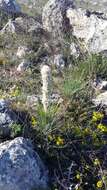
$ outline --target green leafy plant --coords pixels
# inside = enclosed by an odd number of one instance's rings
[[[56,105],[52,105],[49,107],[47,112],[45,112],[43,106],[41,105],[39,105],[37,111],[37,121],[39,129],[40,130],[42,130],[40,131],[47,133],[45,132],[51,130],[54,124],[58,109],[58,106]]]
[[[11,136],[14,137],[20,135],[22,132],[22,126],[19,124],[15,123],[10,125],[11,131]]]

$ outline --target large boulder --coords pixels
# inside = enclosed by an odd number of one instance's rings
[[[107,50],[107,20],[102,17],[101,16],[100,18],[98,13],[93,13],[85,11],[87,10],[77,9],[73,9],[71,8],[67,10],[67,17],[69,18],[71,26],[72,26],[72,31],[71,35],[75,37],[81,45],[82,46],[83,46],[84,51],[88,51],[90,53],[97,53],[102,52],[106,50]]]
[[[32,145],[30,141],[25,139],[21,137],[19,137],[11,141],[7,141],[3,143],[0,144],[0,190],[30,190],[35,189],[39,190],[39,189],[43,190],[44,189],[48,190],[48,174],[46,169],[40,158],[36,152],[34,150]]]
[[[81,0],[83,1],[78,0],[72,1],[74,0],[49,0],[43,10],[42,19],[43,23],[43,27],[55,37],[55,39],[62,39],[61,42],[64,42],[63,45],[64,46],[69,44],[70,49],[72,55],[77,58],[80,55],[87,52],[90,53],[98,53],[107,51],[107,17],[106,10],[107,10],[106,6],[107,2],[104,0],[102,2],[98,0],[98,1],[94,0],[96,1]],[[69,41],[65,40],[69,37]],[[65,33],[67,35],[62,35]]]
[[[0,8],[8,13],[17,13],[21,12],[21,9],[18,3],[17,4],[15,0],[0,0]]]
[[[69,30],[69,25],[68,20],[66,16],[66,11],[68,8],[69,7],[74,7],[73,2],[73,0],[49,0],[45,6],[43,10],[42,18],[43,24],[44,29],[45,29],[49,32],[53,34],[54,37],[61,37],[61,35],[63,32],[67,32],[68,28]]]

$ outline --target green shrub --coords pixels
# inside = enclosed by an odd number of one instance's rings
[[[11,136],[14,137],[18,136],[18,135],[22,134],[22,126],[20,124],[14,123],[15,124],[11,124],[10,129],[11,127]]]

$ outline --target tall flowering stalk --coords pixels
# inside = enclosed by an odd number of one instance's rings
[[[43,83],[42,88],[42,102],[44,109],[44,110],[46,113],[50,104],[50,98],[52,86],[52,80],[51,69],[48,65],[44,65],[41,69],[42,85]]]

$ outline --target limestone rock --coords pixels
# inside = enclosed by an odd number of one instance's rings
[[[80,54],[80,49],[78,45],[73,42],[72,42],[70,46],[70,52],[73,57],[78,58]]]
[[[98,2],[97,1],[93,2],[89,2],[89,3],[92,7],[92,10],[89,5],[89,10],[85,5],[84,7],[84,3],[88,5],[88,4],[88,0],[82,0],[81,2],[69,0],[70,1],[64,0],[49,0],[45,7],[44,7],[42,16],[43,26],[48,32],[50,32],[55,39],[62,40],[61,43],[64,39],[64,32],[67,36],[67,34],[72,38],[70,39],[75,39],[75,40],[71,42],[71,48],[70,46],[71,54],[72,55],[77,58],[81,53],[87,53],[85,52],[92,53],[98,53],[107,51],[107,14],[105,13],[106,5],[104,10],[104,5],[107,3],[104,1],[99,3],[100,5],[103,4],[103,8],[97,10],[96,8],[98,4]],[[95,7],[95,12],[94,10]]]
[[[20,72],[21,73],[25,71],[29,68],[31,64],[30,61],[29,61],[25,59],[24,58],[20,64],[19,64],[17,68],[17,72]]]
[[[66,12],[67,8],[72,6],[73,7],[74,7],[73,2],[72,0],[49,0],[45,6],[43,10],[42,18],[43,24],[44,29],[45,29],[49,32],[55,37],[57,37],[61,38],[61,33],[63,32],[67,32],[69,29],[69,25],[68,20],[66,16]]]
[[[39,105],[40,100],[39,96],[34,95],[31,95],[27,96],[27,98],[26,103],[27,107],[32,108],[34,107],[35,110],[35,107]]]
[[[107,81],[105,80],[101,80],[103,79],[99,78],[97,79],[93,82],[92,87],[97,91],[106,91],[107,89]]]
[[[46,169],[40,158],[36,152],[34,150],[32,145],[30,141],[21,137],[19,137],[11,141],[7,141],[3,143],[0,144],[0,189],[5,190],[23,190],[42,189],[40,190],[48,189],[48,174]]]
[[[101,81],[98,86],[99,89],[102,90],[107,90],[107,81]]]
[[[63,98],[57,93],[53,93],[51,96],[50,102],[52,103],[50,104],[57,104],[57,105],[62,103],[63,102]]]
[[[71,8],[67,10],[67,17],[69,18],[71,26],[72,26],[72,30],[73,30],[71,35],[72,35],[76,38],[83,48],[83,50],[88,52],[91,53],[97,53],[102,52],[106,50],[107,50],[107,20],[102,18],[99,18],[97,14],[93,14],[87,15],[87,11],[80,8],[78,9],[73,9]]]
[[[97,106],[101,105],[102,107],[105,106],[107,107],[107,91],[105,91],[105,92],[100,94],[95,98],[93,99],[93,103]]]
[[[64,56],[61,54],[56,54],[58,55],[54,55],[54,59],[53,63],[56,67],[58,70],[59,71],[60,71],[65,67],[65,63]]]
[[[17,51],[16,56],[19,58],[24,58],[26,54],[29,50],[26,46],[19,46]]]

